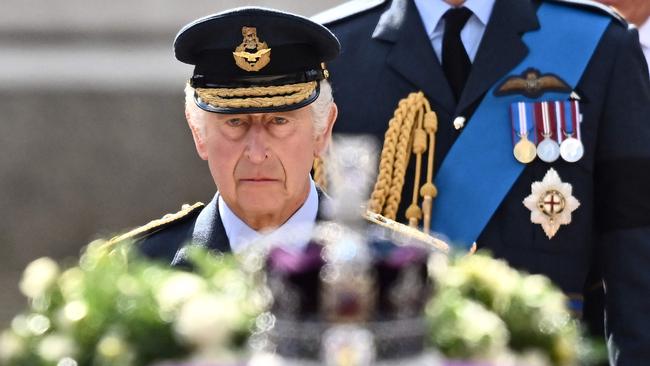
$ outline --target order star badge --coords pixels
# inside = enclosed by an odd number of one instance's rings
[[[572,196],[572,188],[571,184],[562,182],[559,176],[555,170],[551,168],[547,172],[542,181],[532,183],[532,193],[524,199],[523,203],[527,208],[531,210],[531,222],[541,225],[546,235],[550,239],[556,234],[561,225],[566,225],[570,223],[572,219],[572,212],[580,206],[579,200]]]

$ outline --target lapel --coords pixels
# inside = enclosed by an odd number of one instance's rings
[[[226,253],[231,251],[228,238],[225,231],[220,215],[218,207],[218,198],[219,194],[217,193],[212,200],[201,212],[197,217],[192,234],[191,242],[181,247],[177,252],[171,263],[172,266],[181,266],[185,267],[189,266],[187,255],[187,250],[190,245],[195,245],[209,249],[218,252]]]
[[[512,69],[519,64],[528,53],[528,49],[521,39],[523,33],[540,28],[536,14],[536,9],[531,0],[496,0],[491,16],[473,64],[471,72],[456,109],[457,114],[463,112]]]
[[[473,64],[471,73],[457,106],[451,90],[448,84],[440,63],[434,52],[413,0],[393,0],[389,9],[381,15],[373,34],[373,39],[389,42],[392,46],[386,61],[389,66],[422,91],[435,103],[451,114],[459,114],[471,105],[510,70],[516,66],[528,54],[528,49],[521,39],[523,33],[540,28],[536,14],[536,7],[531,0],[496,0],[492,14]]]
[[[318,209],[316,219],[316,224],[320,223],[329,219],[328,211],[328,207],[330,204],[331,200],[330,196],[326,193],[317,185],[316,187],[318,198]]]
[[[386,63],[394,70],[416,87],[424,92],[434,103],[451,113],[455,110],[455,100],[446,78],[422,23],[420,16],[412,0],[393,0],[390,7],[381,16],[373,34],[373,39],[389,42],[392,46],[387,56]]]

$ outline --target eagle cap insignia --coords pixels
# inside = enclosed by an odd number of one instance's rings
[[[530,98],[537,98],[548,92],[561,92],[572,93],[572,88],[566,82],[559,77],[551,73],[541,74],[539,70],[533,68],[529,68],[520,75],[510,76],[497,88],[495,95],[500,96],[515,94],[521,94]]]
[[[246,71],[258,71],[265,67],[270,62],[271,48],[269,48],[266,42],[262,42],[258,37],[256,27],[243,26],[242,29],[243,42],[237,47],[233,53],[234,58],[237,66]]]
[[[548,238],[551,239],[557,232],[561,225],[566,225],[572,222],[572,212],[576,210],[580,205],[579,201],[572,195],[572,188],[571,184],[562,182],[557,172],[551,167],[545,175],[541,182],[533,182],[531,188],[533,193],[524,199],[523,203],[531,212],[531,221],[536,224],[540,224]]]

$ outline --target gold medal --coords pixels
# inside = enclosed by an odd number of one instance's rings
[[[535,159],[537,152],[535,144],[528,140],[526,135],[522,135],[521,139],[515,146],[513,152],[516,160],[522,163],[527,164],[531,162]]]

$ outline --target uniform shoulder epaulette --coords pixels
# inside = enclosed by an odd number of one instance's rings
[[[309,18],[313,21],[324,25],[338,21],[354,15],[360,14],[375,8],[385,3],[387,0],[352,0],[339,5],[319,13]]]
[[[130,239],[136,240],[147,236],[171,224],[190,216],[194,212],[206,206],[200,202],[198,202],[192,205],[186,204],[182,206],[181,210],[175,213],[166,214],[162,218],[154,220],[142,226],[136,228],[126,233],[116,236],[109,241],[108,245],[112,245],[119,242]]]
[[[582,7],[608,15],[612,17],[627,27],[627,22],[622,15],[618,13],[615,9],[611,7],[595,1],[589,0],[546,0],[549,1],[563,3],[576,6]]]

